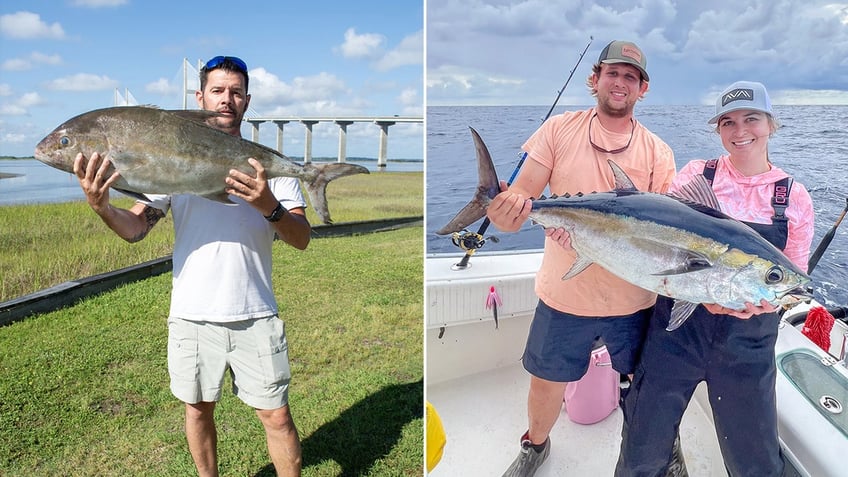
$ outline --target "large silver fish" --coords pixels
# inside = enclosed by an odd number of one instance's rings
[[[679,197],[638,191],[624,172],[613,161],[609,161],[617,185],[614,191],[534,200],[529,218],[544,227],[564,228],[569,234],[578,258],[563,279],[574,277],[592,264],[597,264],[617,276],[639,287],[675,299],[669,330],[677,329],[701,303],[716,303],[731,309],[742,309],[747,301],[759,306],[761,298],[775,305],[787,305],[812,296],[806,285],[811,279],[779,250],[746,225],[720,212],[717,199],[702,175],[684,188]],[[436,233],[441,235],[461,231],[485,215],[485,209],[499,190],[497,176],[488,150],[476,131],[471,129],[477,154],[479,183],[475,197],[451,221]]]
[[[231,168],[252,175],[256,172],[247,161],[250,156],[262,163],[268,178],[285,176],[298,178],[303,182],[313,208],[324,223],[331,223],[325,193],[328,182],[342,176],[368,172],[367,168],[347,163],[298,164],[271,148],[225,133],[207,125],[206,121],[219,113],[200,110],[164,110],[143,106],[101,108],[79,115],[65,122],[44,138],[36,147],[34,157],[43,163],[71,173],[74,159],[79,151],[89,158],[94,151],[109,159],[122,176],[112,187],[139,199],[145,194],[193,194],[224,203],[229,203],[224,180]]]

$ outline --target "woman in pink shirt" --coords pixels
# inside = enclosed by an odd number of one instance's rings
[[[774,346],[777,337],[779,317],[775,307],[764,301],[758,304],[748,303],[744,310],[732,310],[713,304],[700,305],[693,315],[675,331],[667,332],[673,299],[658,297],[635,376],[623,404],[625,420],[621,450],[616,476],[639,476],[676,475],[685,466],[675,441],[681,418],[698,383],[706,380],[718,438],[729,475],[779,476],[784,471],[777,431]],[[761,83],[742,81],[730,85],[716,101],[716,113],[708,123],[714,124],[728,154],[709,161],[695,160],[682,167],[669,189],[673,192],[702,173],[710,182],[724,213],[744,222],[781,250],[802,269],[806,270],[813,229],[813,211],[811,198],[805,187],[771,162],[768,152],[768,139],[778,128],[766,89]]]

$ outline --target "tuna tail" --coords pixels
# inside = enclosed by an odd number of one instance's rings
[[[469,128],[472,134],[476,151],[479,181],[474,197],[464,208],[459,211],[451,221],[435,233],[445,235],[463,230],[484,216],[489,203],[500,191],[498,178],[489,151],[477,132],[473,128]]]
[[[323,164],[305,164],[303,169],[311,169],[315,176],[312,180],[303,180],[311,204],[317,214],[323,223],[328,224],[332,223],[329,212],[326,196],[326,188],[329,182],[335,179],[349,175],[362,173],[369,174],[368,169],[359,165],[343,163],[325,163]]]

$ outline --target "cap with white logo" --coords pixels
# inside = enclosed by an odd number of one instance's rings
[[[743,110],[754,110],[773,115],[770,99],[764,85],[758,82],[743,81],[739,81],[734,83],[724,90],[716,101],[716,114],[708,121],[708,125],[717,123],[721,116],[734,111]]]

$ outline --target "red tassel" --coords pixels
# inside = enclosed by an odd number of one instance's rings
[[[807,318],[802,329],[802,334],[818,346],[825,351],[829,351],[831,343],[830,336],[830,332],[836,319],[823,307],[818,306],[812,308],[808,313]]]
[[[491,286],[489,293],[486,300],[486,309],[493,309],[494,320],[496,325],[496,329],[498,329],[498,306],[502,306],[502,302],[501,299],[496,291],[494,286]]]

